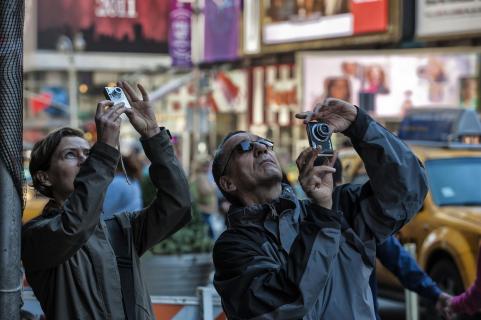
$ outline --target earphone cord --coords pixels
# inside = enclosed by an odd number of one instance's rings
[[[118,139],[118,144],[117,144],[120,155],[120,160],[122,168],[122,170],[124,174],[126,181],[130,186],[131,184],[131,182],[126,172],[125,165],[124,165],[122,153],[120,149],[120,136]]]

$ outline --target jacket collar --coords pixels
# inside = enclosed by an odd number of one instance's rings
[[[54,200],[52,199],[50,199],[43,209],[42,212],[41,217],[48,218],[52,217],[56,215],[60,212],[62,208],[60,204]]]
[[[243,207],[232,205],[227,216],[227,221],[228,227],[244,226],[249,225],[260,225],[270,216],[275,219],[288,209],[295,209],[298,201],[291,187],[283,183],[281,195],[276,199],[269,203],[257,204]]]

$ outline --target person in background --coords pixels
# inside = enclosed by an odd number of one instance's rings
[[[447,302],[444,306],[444,316],[449,320],[456,319],[457,314],[477,315],[476,319],[479,319],[481,308],[481,246],[478,251],[477,264],[477,270],[475,282],[463,293],[449,298]]]
[[[421,297],[434,306],[441,314],[444,305],[448,302],[449,295],[441,290],[428,274],[422,270],[415,259],[404,248],[396,237],[392,236],[376,247],[376,255],[381,264],[394,274],[404,288],[417,293]],[[376,273],[375,269],[370,280],[371,287],[375,298],[375,302],[376,310],[378,310]],[[380,319],[378,312],[377,319]]]
[[[476,110],[478,106],[478,82],[477,78],[460,78],[460,104],[463,108]]]
[[[213,216],[218,214],[218,201],[216,191],[216,186],[211,181],[208,176],[210,168],[210,158],[204,157],[197,161],[195,171],[191,181],[191,189],[194,203],[197,207],[202,216],[204,223],[209,227],[209,236],[214,239]]]
[[[140,180],[142,176],[142,169],[141,165],[133,153],[122,158],[125,169],[125,173],[123,170],[122,164],[119,160],[114,178],[108,188],[105,197],[103,205],[103,218],[108,219],[114,216],[115,213],[126,212],[133,212],[143,209],[142,192],[140,184]]]
[[[72,128],[63,128],[53,132],[34,145],[31,156],[30,169],[35,189],[51,199],[40,216],[23,225],[21,256],[27,280],[40,303],[47,319],[154,319],[150,298],[140,270],[140,258],[147,250],[187,224],[191,218],[191,202],[187,180],[180,164],[175,157],[168,130],[158,126],[147,92],[138,84],[142,99],[127,82],[118,82],[124,91],[132,108],[128,108],[122,103],[114,105],[111,101],[102,101],[98,103],[95,119],[98,139],[92,148],[83,137],[83,132]],[[121,117],[124,112],[139,135],[143,148],[151,162],[150,177],[157,189],[157,197],[149,206],[139,211],[117,214],[112,218],[104,221],[100,216],[105,193],[114,176],[120,155],[116,147],[119,141]]]

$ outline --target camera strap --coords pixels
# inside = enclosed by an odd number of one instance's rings
[[[130,186],[131,184],[131,182],[127,174],[123,160],[122,151],[121,153],[120,146],[120,137],[119,137],[117,145],[119,153],[120,153],[120,159],[122,170],[124,174],[126,181]]]

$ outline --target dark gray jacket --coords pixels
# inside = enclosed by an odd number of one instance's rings
[[[105,192],[114,175],[119,156],[117,149],[98,142],[92,147],[90,155],[82,166],[74,182],[75,190],[65,202],[62,208],[53,208],[48,204],[42,215],[23,226],[22,233],[22,259],[28,281],[40,303],[47,319],[125,319],[119,274],[116,258],[111,245],[105,223],[100,216]],[[158,189],[157,197],[149,206],[138,212],[121,214],[117,216],[122,225],[131,225],[124,236],[128,237],[131,248],[135,294],[135,311],[136,319],[154,319],[149,296],[140,273],[139,257],[151,247],[186,224],[190,219],[191,204],[187,180],[181,167],[176,158],[167,132],[163,130],[157,135],[146,140],[141,140],[147,157],[151,160],[150,173],[151,180]]]
[[[333,190],[333,210],[327,210],[308,201],[300,201],[288,186],[284,186],[280,198],[270,204],[261,204],[248,207],[232,207],[228,215],[228,230],[221,235],[214,248],[215,277],[214,284],[222,299],[223,307],[229,319],[326,319],[330,320],[375,319],[372,294],[369,285],[369,280],[375,261],[375,245],[397,231],[417,213],[427,192],[427,186],[424,170],[418,160],[406,145],[360,110],[356,120],[344,133],[350,138],[356,150],[363,160],[371,182],[363,185],[342,185]]]

